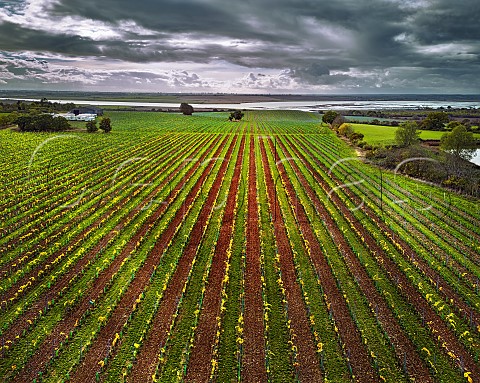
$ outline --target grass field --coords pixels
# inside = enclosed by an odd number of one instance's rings
[[[364,134],[364,139],[367,143],[375,145],[378,144],[393,144],[395,141],[395,135],[396,127],[376,125],[364,124],[351,124],[355,131],[359,132]],[[426,140],[440,140],[444,132],[434,131],[430,131],[422,130],[419,138]],[[473,135],[478,139],[480,139],[480,134],[477,133]]]
[[[184,116],[177,114],[111,112],[112,133],[21,134],[8,129],[0,131],[1,166],[0,185],[0,374],[2,382],[348,382],[480,382],[480,204],[447,191],[368,166],[356,159],[353,151],[330,130],[320,125],[317,117],[298,111],[247,112],[243,121],[235,123],[211,114]]]

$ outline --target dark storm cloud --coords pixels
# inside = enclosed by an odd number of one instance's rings
[[[218,7],[203,2],[174,0],[169,1],[147,0],[138,1],[122,0],[87,1],[79,0],[67,0],[59,3],[53,10],[55,14],[60,15],[76,14],[91,19],[114,23],[122,19],[128,19],[135,20],[144,27],[161,32],[166,31],[170,33],[188,32],[215,33],[219,31],[229,31],[233,25],[238,24],[241,17],[233,18],[231,12],[225,11]]]
[[[318,63],[313,63],[305,67],[301,67],[296,69],[291,70],[291,75],[296,78],[298,78],[302,81],[314,84],[318,82],[322,83],[322,78],[331,74],[328,68]]]
[[[97,46],[93,44],[87,39],[82,38],[78,36],[62,35],[58,35],[27,28],[8,22],[0,23],[0,50],[7,51],[21,51],[30,50],[37,51],[56,52],[75,55],[97,55],[101,53]]]
[[[454,2],[447,0],[437,0],[434,7],[412,16],[412,32],[420,42],[427,44],[436,44],[454,41],[480,41],[480,28],[479,24],[480,14],[480,2],[477,0],[465,0],[458,2]]]
[[[253,68],[278,70],[279,76],[268,80],[275,84],[295,84],[306,89],[310,86],[329,86],[343,88],[403,88],[407,90],[428,85],[426,78],[438,89],[456,84],[464,84],[466,90],[479,89],[480,81],[475,74],[480,70],[480,29],[478,25],[480,6],[479,0],[466,0],[455,2],[444,0],[350,0],[330,1],[308,0],[249,0],[238,2],[219,0],[102,0],[60,0],[54,3],[44,0],[36,0],[45,24],[36,23],[30,18],[8,18],[22,13],[17,8],[6,11],[0,22],[0,50],[52,52],[73,56],[87,56],[135,63],[156,62],[190,62],[199,63],[224,62],[228,65],[244,67],[247,73]],[[248,86],[269,84],[264,79],[243,77],[239,82]],[[49,28],[47,20],[62,22],[70,19],[65,28]],[[195,85],[206,85],[199,77]],[[98,33],[93,30],[96,22],[100,26]],[[178,86],[187,85],[177,78]],[[286,76],[295,82],[286,81]]]

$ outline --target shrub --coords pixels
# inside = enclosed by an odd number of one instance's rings
[[[112,130],[111,123],[111,122],[110,118],[103,118],[100,123],[100,129],[104,131],[104,133],[108,133]]]

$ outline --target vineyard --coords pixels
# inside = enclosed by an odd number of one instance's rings
[[[75,132],[59,134],[0,131],[0,191],[0,382],[368,382],[480,382],[480,204],[448,191],[364,164],[316,115],[292,111],[247,112],[241,122],[228,122],[228,114],[209,113],[186,116],[160,113],[110,112],[113,130],[110,134]]]

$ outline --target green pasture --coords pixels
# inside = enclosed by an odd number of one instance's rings
[[[395,140],[395,132],[398,127],[385,126],[381,125],[361,124],[351,124],[355,131],[364,134],[364,140],[368,143],[373,145],[380,144],[393,144]],[[422,130],[420,134],[420,138],[424,140],[440,140],[442,136],[445,132],[437,131],[432,131]],[[478,139],[480,139],[480,134],[476,133],[473,135]]]

